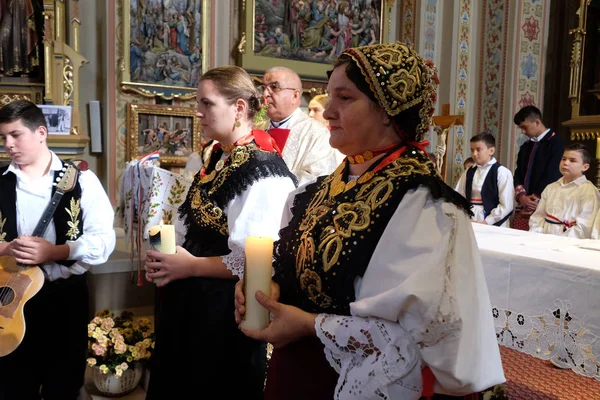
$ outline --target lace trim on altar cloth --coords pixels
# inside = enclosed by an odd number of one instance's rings
[[[570,302],[555,299],[553,309],[546,309],[543,314],[530,316],[521,313],[517,310],[508,310],[497,308],[492,309],[498,343],[503,346],[508,347],[544,360],[549,360],[558,367],[572,370],[578,374],[600,380],[600,338],[589,329],[584,326],[584,321],[573,314]]]
[[[222,256],[223,263],[225,264],[227,269],[234,275],[242,279],[244,275],[245,261],[245,256],[244,249],[236,246],[231,246],[233,247],[232,251],[228,255]]]
[[[422,391],[422,382],[420,356],[416,347],[407,332],[398,324],[380,320],[321,314],[316,319],[315,326],[318,338],[325,344],[325,354],[328,361],[340,375],[336,388],[334,398],[343,400],[372,398],[383,399],[419,399]]]

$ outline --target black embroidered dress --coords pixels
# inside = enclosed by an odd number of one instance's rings
[[[209,399],[228,398],[261,399],[264,377],[257,366],[262,360],[252,360],[253,355],[258,354],[260,343],[246,337],[238,329],[234,319],[234,287],[237,279],[225,279],[192,277],[168,283],[161,293],[160,312],[158,317],[156,350],[153,362],[148,399],[187,398],[187,393],[195,393],[194,398]],[[219,144],[205,147],[204,167],[196,176],[185,201],[180,208],[180,214],[188,229],[183,247],[196,257],[226,256],[232,251],[228,248],[229,228],[227,208],[231,201],[244,193],[259,180],[276,177],[290,178],[290,187],[294,188],[295,179],[277,153],[263,150],[253,141],[245,145],[234,147],[226,159]]]

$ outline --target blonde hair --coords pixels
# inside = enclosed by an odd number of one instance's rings
[[[262,107],[261,97],[250,76],[245,70],[237,66],[220,66],[212,69],[203,74],[199,81],[211,81],[215,86],[220,94],[224,97],[232,104],[239,99],[245,100],[248,104],[248,108],[247,119],[252,120],[254,116]]]
[[[314,101],[318,102],[320,104],[325,108],[327,107],[329,100],[329,96],[326,94],[315,95],[311,100],[311,102]]]

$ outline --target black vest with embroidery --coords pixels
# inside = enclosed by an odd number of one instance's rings
[[[204,159],[206,168],[197,173],[187,195],[186,199],[179,209],[179,214],[187,227],[187,231],[183,247],[196,257],[222,256],[229,254],[228,241],[229,234],[226,214],[224,210],[230,201],[241,194],[256,181],[269,177],[288,177],[296,183],[296,178],[289,170],[281,157],[276,153],[262,151],[253,143],[243,146],[236,146],[217,172],[217,165],[223,153],[222,149],[211,151],[212,147],[210,142],[205,148],[204,152],[210,152]]]
[[[481,194],[482,202],[486,217],[490,214],[492,210],[496,208],[500,203],[497,179],[498,177],[498,170],[501,164],[497,162],[491,166],[482,185]],[[467,171],[465,187],[465,196],[471,204],[472,183],[477,167],[475,166]],[[496,226],[500,226],[512,215],[512,211],[499,221],[493,224]]]
[[[354,284],[357,277],[363,276],[378,243],[386,227],[406,193],[422,185],[429,189],[434,199],[443,198],[469,213],[469,207],[467,201],[443,182],[427,155],[417,148],[409,147],[400,156],[386,166],[374,173],[377,163],[361,176],[353,186],[346,185],[345,191],[335,190],[340,184],[336,180],[336,175],[342,174],[342,181],[347,182],[348,170],[347,162],[342,164],[332,175],[321,177],[314,183],[307,186],[306,191],[296,196],[292,210],[292,218],[288,226],[280,231],[280,239],[275,246],[275,280],[281,287],[280,302],[296,306],[310,313],[333,313],[343,315],[350,315],[350,303],[355,300]]]
[[[56,245],[65,244],[67,240],[75,241],[83,234],[83,212],[81,208],[81,188],[78,181],[73,190],[65,193],[59,203],[53,217],[53,222],[56,233]],[[16,204],[17,200],[16,193],[16,187],[17,179],[14,173],[3,174],[8,168],[8,166],[0,168],[0,238],[8,242],[18,237],[17,225]],[[75,260],[60,260],[54,262],[68,267],[74,264]],[[53,183],[59,178],[62,171],[55,171]],[[57,187],[53,186],[52,191],[53,196]],[[27,232],[28,235],[34,232]]]

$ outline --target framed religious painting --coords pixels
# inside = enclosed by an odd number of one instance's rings
[[[150,105],[132,103],[128,105],[128,119],[129,123],[127,135],[127,156],[129,161],[153,152],[158,152],[161,166],[167,166],[180,167],[185,166],[188,157],[191,153],[199,150],[202,140],[202,135],[199,120],[196,116],[196,108],[186,107],[175,107],[160,105]]]
[[[134,92],[149,97],[157,96],[169,100],[174,98],[187,99],[194,98],[200,76],[209,66],[209,43],[211,0],[123,0],[123,57],[121,83],[121,91]]]
[[[262,73],[272,66],[286,66],[297,72],[304,79],[327,80],[327,71],[331,70],[333,61],[347,48],[386,42],[389,30],[389,12],[394,1],[385,0],[242,0],[242,12],[241,21],[242,39],[238,47],[239,53],[239,64],[248,71],[254,73]]]

